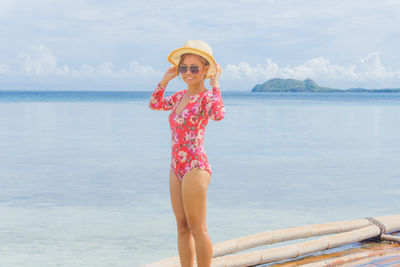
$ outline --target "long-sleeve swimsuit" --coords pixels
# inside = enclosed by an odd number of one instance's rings
[[[211,167],[208,161],[204,147],[204,139],[205,129],[208,123],[209,118],[216,121],[223,119],[225,115],[225,109],[221,94],[219,87],[213,87],[212,90],[207,90],[194,95],[186,94],[187,89],[179,91],[167,97],[163,97],[166,88],[159,83],[157,86],[150,99],[149,107],[154,110],[160,110],[164,111],[173,109],[169,115],[169,121],[171,133],[171,141],[172,145],[171,162],[170,167],[178,178],[182,180],[185,174],[191,170],[197,168],[206,170],[211,174]],[[178,113],[176,109],[179,103],[185,94],[189,97],[189,101]]]

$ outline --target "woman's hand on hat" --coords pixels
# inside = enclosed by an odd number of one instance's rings
[[[210,86],[214,88],[215,87],[219,87],[219,85],[218,80],[221,73],[221,68],[219,64],[217,63],[216,65],[217,71],[215,75],[210,75]]]
[[[170,80],[179,75],[177,66],[173,66],[175,65],[171,66],[170,66],[164,75],[164,76],[161,82],[162,84],[162,85],[166,86]]]

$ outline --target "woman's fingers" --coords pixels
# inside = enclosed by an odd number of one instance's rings
[[[215,74],[210,76],[210,78],[214,79],[218,79],[221,73],[221,68],[219,64],[217,62],[216,65],[216,72]]]
[[[221,67],[217,62],[217,74],[218,78],[221,73]]]
[[[171,74],[176,74],[174,75],[178,74],[178,71],[176,66],[171,66],[170,68],[169,66],[168,72]]]
[[[216,72],[214,76],[218,78],[221,72],[221,68],[219,64],[217,62],[216,64]]]
[[[173,65],[169,67],[164,75],[164,78],[170,80],[174,78],[178,75],[177,67]]]
[[[216,73],[214,75],[210,75],[210,85],[213,87],[218,86],[218,80],[221,72],[221,68],[219,64],[217,62],[216,67]]]
[[[168,70],[168,71],[173,73],[174,72],[176,71],[176,67],[174,66],[170,66]]]

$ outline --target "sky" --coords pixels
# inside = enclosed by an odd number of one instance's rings
[[[222,68],[220,83],[222,91],[249,91],[256,85],[273,78],[313,79],[318,85],[343,89],[355,87],[374,88],[400,88],[400,0],[349,0],[345,1],[331,0],[233,0],[172,1],[148,0],[144,1],[128,0],[105,1],[101,0],[52,0],[0,0],[0,90],[80,90],[153,91],[170,65],[166,58],[172,50],[183,46],[186,40],[204,40],[212,47],[214,57]],[[167,90],[174,91],[187,88],[184,82],[176,78],[168,86]],[[207,79],[205,85],[210,88]]]

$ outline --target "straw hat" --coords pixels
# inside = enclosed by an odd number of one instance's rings
[[[205,78],[210,78],[211,75],[215,75],[217,72],[217,67],[216,62],[212,55],[212,49],[206,42],[199,40],[190,40],[186,41],[183,47],[174,50],[170,53],[167,60],[176,66],[179,64],[181,55],[187,53],[195,54],[201,56],[207,60],[209,62],[210,66]]]

